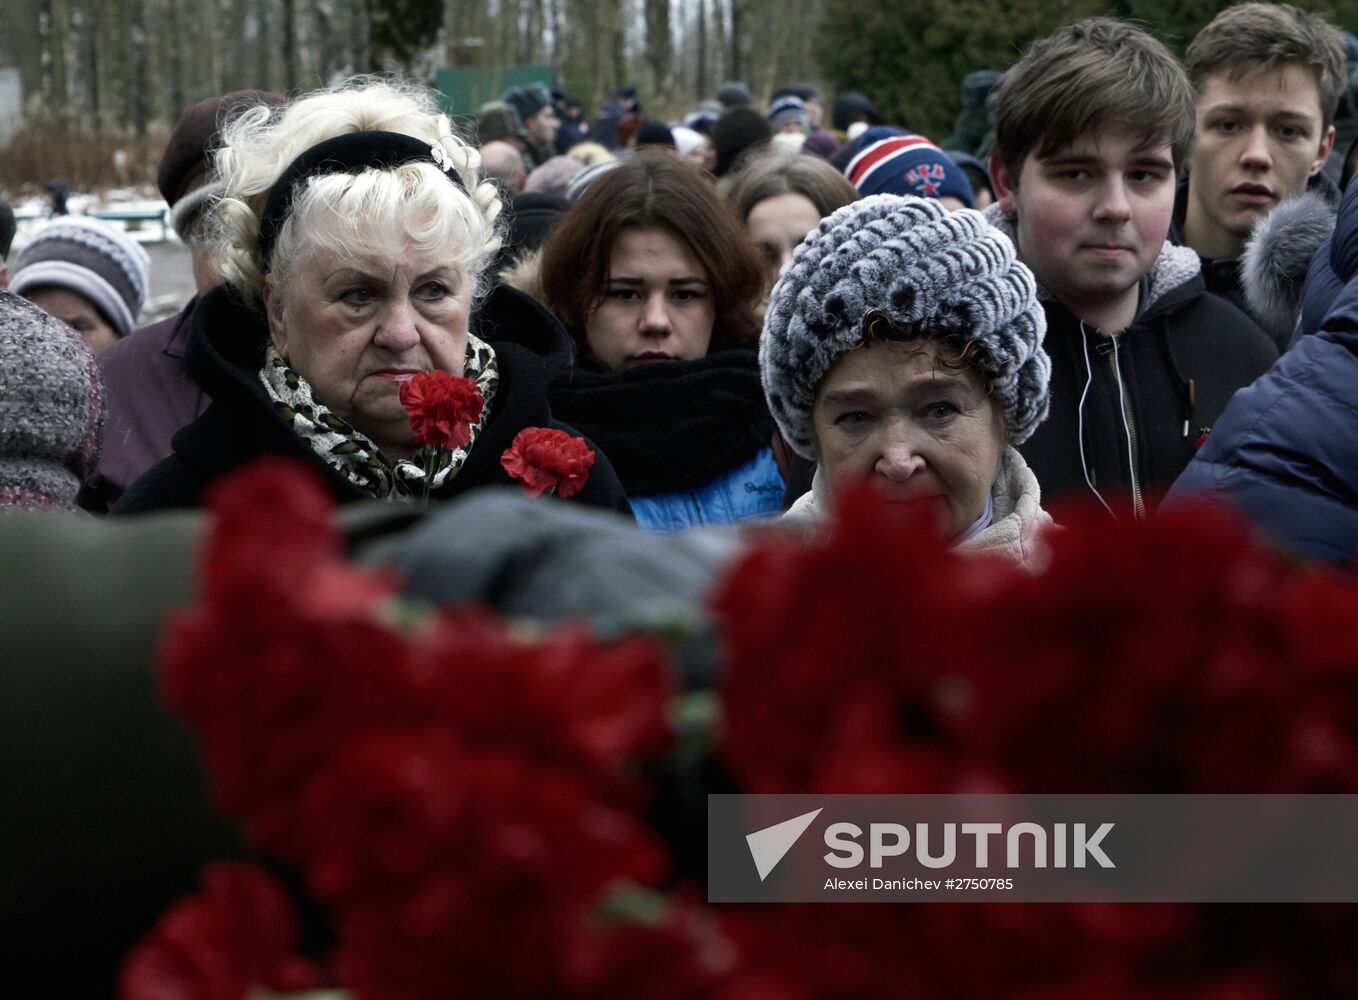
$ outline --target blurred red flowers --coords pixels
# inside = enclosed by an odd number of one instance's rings
[[[416,618],[401,609],[392,578],[341,560],[327,496],[311,472],[276,463],[247,470],[217,494],[214,526],[205,547],[203,601],[171,619],[160,649],[165,700],[194,728],[217,803],[241,820],[253,847],[297,869],[308,894],[327,908],[338,938],[334,964],[343,982],[365,997],[422,998],[447,995],[451,983],[470,995],[583,995],[635,964],[609,931],[593,928],[591,913],[622,886],[653,886],[668,875],[667,852],[643,819],[650,797],[639,775],[672,741],[666,706],[674,693],[669,662],[656,641],[642,635],[601,643],[576,627],[526,640],[484,609],[469,608]],[[635,930],[676,969],[698,962],[698,946],[681,933],[651,938],[651,927]],[[532,940],[536,953],[532,962],[505,963],[504,943]],[[210,951],[216,926],[199,920],[181,933]],[[257,980],[256,962],[231,974],[225,996],[244,997],[234,983]],[[261,934],[287,930],[268,917],[275,898],[258,902]],[[274,541],[288,552],[287,565],[265,555]]]
[[[439,369],[420,373],[401,384],[399,398],[410,419],[411,427],[419,443],[455,451],[470,441],[470,427],[479,417],[485,402],[473,380],[452,375]]]
[[[724,715],[721,756],[743,788],[760,791],[803,792],[927,791],[1208,792],[1358,791],[1358,732],[1352,727],[1355,690],[1318,702],[1315,694],[1341,670],[1348,686],[1358,679],[1358,589],[1353,578],[1298,565],[1250,537],[1246,526],[1215,511],[1169,510],[1152,522],[1113,527],[1097,512],[1073,512],[1047,539],[1046,569],[1034,577],[1013,566],[951,552],[922,522],[894,517],[867,495],[850,497],[830,537],[809,547],[782,539],[758,544],[734,567],[714,601],[728,654],[721,683]]]
[[[196,733],[217,803],[242,821],[254,847],[291,866],[333,921],[336,975],[361,998],[420,1000],[444,996],[792,998],[983,995],[1031,997],[1348,995],[1358,980],[1349,907],[1291,907],[1269,921],[1231,907],[969,905],[706,908],[673,879],[666,845],[650,824],[662,757],[674,747],[668,712],[676,692],[664,648],[644,634],[603,642],[579,626],[529,634],[479,607],[418,614],[401,606],[394,579],[346,563],[323,486],[301,468],[275,463],[251,468],[216,490],[199,604],[172,617],[161,647],[162,693]],[[711,607],[721,658],[715,762],[687,744],[670,759],[751,792],[1358,792],[1358,576],[1301,566],[1253,539],[1243,525],[1199,510],[1164,511],[1152,523],[1112,526],[1102,514],[1073,512],[1046,541],[1044,566],[1035,576],[992,558],[960,555],[937,538],[927,513],[897,515],[866,491],[845,496],[829,534],[809,543],[772,532],[757,536],[715,589]],[[291,970],[297,935],[281,893],[259,875],[211,876],[200,900],[179,906],[126,962],[123,997],[235,999]],[[526,487],[577,489],[593,455],[581,439],[535,427],[518,457]],[[227,987],[221,994],[196,986],[210,967]]]
[[[324,985],[320,967],[294,954],[299,937],[296,917],[283,889],[259,866],[244,862],[216,862],[203,869],[201,892],[172,906],[162,915],[153,931],[127,955],[119,977],[118,996],[143,1000],[241,1000],[262,990],[306,990]]]
[[[529,427],[519,432],[501,458],[501,465],[509,476],[519,480],[525,492],[534,497],[554,490],[562,499],[577,493],[585,484],[596,456],[583,439],[553,428]]]
[[[1046,566],[1039,574],[950,551],[921,519],[894,516],[868,494],[847,496],[829,536],[810,545],[775,536],[759,541],[732,568],[713,599],[724,655],[717,755],[739,788],[763,792],[1120,792],[1125,793],[1358,792],[1358,578],[1295,563],[1251,537],[1245,524],[1202,510],[1164,510],[1153,522],[1113,526],[1100,511],[1074,512],[1046,540]],[[1358,964],[1308,942],[1330,941],[1353,908],[1291,907],[1268,911],[1218,906],[837,906],[828,921],[822,908],[771,907],[732,913],[728,929],[739,945],[736,979],[725,997],[949,996],[1285,996],[1348,991],[1358,979]],[[1276,933],[1283,923],[1301,928],[1285,946]]]

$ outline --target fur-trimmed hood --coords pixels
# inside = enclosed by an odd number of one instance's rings
[[[1197,254],[1189,248],[1177,245],[1167,239],[1149,273],[1149,289],[1141,308],[1143,313],[1149,310],[1169,294],[1201,274],[1201,262]],[[987,222],[1013,240],[1022,260],[1022,248],[1017,246],[1014,215],[1003,213],[997,201],[984,211]],[[1044,301],[1054,300],[1055,296],[1038,280],[1038,297]]]
[[[500,282],[529,296],[544,306],[546,298],[541,277],[542,248],[537,248],[525,254],[517,261],[509,264],[499,271],[498,278]]]
[[[1294,329],[1302,306],[1302,289],[1312,257],[1335,230],[1336,206],[1321,192],[1308,189],[1299,195],[1283,200],[1264,218],[1255,224],[1240,260],[1243,292],[1252,315],[1276,341],[1286,344]]]

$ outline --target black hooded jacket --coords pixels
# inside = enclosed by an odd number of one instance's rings
[[[1267,318],[1256,314],[1249,303],[1244,286],[1244,277],[1239,256],[1212,258],[1199,255],[1206,291],[1224,298],[1259,322],[1273,337],[1280,352],[1285,349],[1291,332],[1290,328],[1280,333],[1271,330]],[[1169,238],[1174,244],[1187,246],[1182,230],[1188,205],[1189,178],[1186,173],[1178,182]],[[1337,210],[1341,192],[1323,171],[1311,176],[1306,190],[1323,197],[1332,211]]]
[[[1050,415],[1019,449],[1039,481],[1044,505],[1082,496],[1097,503],[1096,492],[1116,516],[1148,515],[1194,455],[1200,439],[1210,429],[1234,393],[1266,372],[1278,355],[1272,341],[1249,317],[1225,300],[1206,292],[1196,253],[1192,249],[1166,244],[1142,284],[1140,309],[1131,326],[1114,338],[1079,320],[1045,292],[1042,297],[1048,324],[1044,345],[1052,362]],[[996,209],[986,216],[1008,233],[1012,230]]]
[[[321,471],[338,503],[372,498],[325,464],[278,414],[258,377],[264,358],[268,332],[262,319],[224,285],[203,297],[193,315],[188,343],[188,363],[195,380],[213,400],[207,411],[173,437],[174,452],[129,487],[112,512],[133,513],[168,508],[198,507],[203,488],[220,475],[265,455],[290,455]],[[441,500],[480,486],[513,484],[499,463],[518,431],[534,426],[576,431],[554,419],[547,398],[547,385],[572,362],[569,341],[555,318],[532,299],[506,286],[497,286],[474,316],[473,332],[495,349],[500,379],[489,418],[460,471],[432,495]],[[594,506],[630,511],[625,496],[608,459],[591,443],[597,455],[584,488],[572,498]]]

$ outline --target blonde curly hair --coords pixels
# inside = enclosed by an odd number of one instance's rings
[[[454,132],[450,119],[438,109],[436,94],[425,88],[388,78],[358,77],[296,99],[280,110],[260,105],[241,112],[224,126],[215,165],[226,189],[213,210],[212,229],[224,280],[238,290],[249,304],[260,308],[266,276],[259,243],[261,216],[272,188],[294,159],[312,146],[346,132],[394,131],[443,146],[466,191],[448,182],[433,163],[412,163],[390,170],[369,169],[359,173],[313,176],[298,192],[271,252],[268,278],[278,294],[284,295],[297,260],[321,249],[344,255],[359,252],[397,257],[409,251],[428,252],[454,246],[453,260],[481,294],[486,270],[503,241],[498,221],[502,206],[497,186],[482,177],[480,152]]]

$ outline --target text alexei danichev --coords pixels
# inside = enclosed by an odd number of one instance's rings
[[[923,879],[913,877],[906,879],[827,879],[823,888],[827,891],[932,891],[962,889],[995,890],[1012,890],[1014,886],[1013,878],[1003,878],[977,879],[973,878]]]
[[[942,880],[920,879],[916,878],[898,879],[867,878],[849,880],[832,878],[826,880],[824,888],[828,890],[850,891],[875,890],[936,890],[942,888]]]

